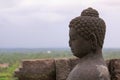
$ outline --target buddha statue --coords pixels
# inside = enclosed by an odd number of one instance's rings
[[[79,63],[75,66],[68,76],[67,80],[110,80],[109,72],[105,62],[102,55],[102,49],[104,41],[106,29],[106,27],[105,23],[103,19],[99,18],[99,13],[95,9],[89,8],[82,11],[81,16],[75,17],[77,18],[72,19],[69,25],[70,30],[69,31],[69,35],[70,39],[69,41],[69,45],[74,56],[75,56],[81,59],[80,60]]]

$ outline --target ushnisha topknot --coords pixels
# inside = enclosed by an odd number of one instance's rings
[[[97,11],[94,9],[90,7],[89,8],[82,11],[81,16],[88,16],[95,17],[99,17],[99,15],[98,11]]]
[[[81,14],[82,15],[77,17],[73,19],[72,19],[69,25],[69,28],[75,28],[77,33],[85,39],[88,40],[92,38],[88,35],[93,34],[96,36],[97,40],[97,44],[102,48],[103,46],[106,29],[106,26],[104,20],[100,18],[99,19],[99,14],[97,10],[90,8],[83,10]]]

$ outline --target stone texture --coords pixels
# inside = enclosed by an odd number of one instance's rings
[[[80,60],[79,58],[63,58],[61,59],[55,59],[56,71],[56,80],[67,80],[65,79],[69,76],[68,75],[70,72]]]
[[[76,65],[69,74],[66,80],[110,80],[109,72],[105,62],[102,55],[102,51],[105,35],[106,31],[106,27],[105,23],[103,19],[99,17],[99,15],[98,11],[90,7],[86,9],[84,9],[81,13],[81,15],[74,18],[70,21],[69,26],[69,45],[72,52],[74,56],[75,56],[81,59],[80,62],[77,63],[77,67]]]
[[[71,71],[70,60],[66,58],[62,59],[57,59],[55,60],[56,68],[56,80],[67,80],[65,79],[69,76],[68,75],[70,72]]]
[[[16,78],[17,76],[19,80],[66,80],[67,77],[70,72],[74,67],[74,66],[81,60],[77,58],[73,58],[67,59],[68,58],[64,58],[62,59],[44,59],[40,60],[42,59],[38,60],[27,60],[23,61],[21,67],[18,68],[20,69],[16,69],[15,74]],[[111,80],[120,80],[120,59],[113,59],[111,60],[107,60],[106,62],[108,66],[109,71],[111,76]]]
[[[55,64],[54,59],[48,59],[44,60],[42,59],[40,60],[26,60],[22,62],[22,67],[15,71],[15,76],[19,78],[19,80],[55,80]]]
[[[75,66],[76,65],[79,63],[80,59],[78,58],[70,58],[69,61],[70,59],[70,63],[71,71]]]
[[[109,65],[108,66],[111,77],[111,80],[120,80],[120,59],[113,59],[109,61]]]

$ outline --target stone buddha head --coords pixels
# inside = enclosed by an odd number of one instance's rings
[[[100,18],[99,19],[99,15],[98,11],[94,10],[96,9],[89,8],[84,10],[83,10],[81,14],[81,16],[79,16],[71,20],[69,26],[70,30],[69,31],[69,37],[70,37],[69,41],[69,45],[71,49],[71,50],[75,56],[81,58],[85,56],[90,53],[94,53],[98,50],[102,50],[103,45],[104,41],[105,34],[106,30],[106,26],[104,20]]]

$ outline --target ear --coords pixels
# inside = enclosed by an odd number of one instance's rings
[[[92,50],[95,51],[97,48],[97,38],[95,34],[93,33],[92,32],[89,36],[90,41]]]

